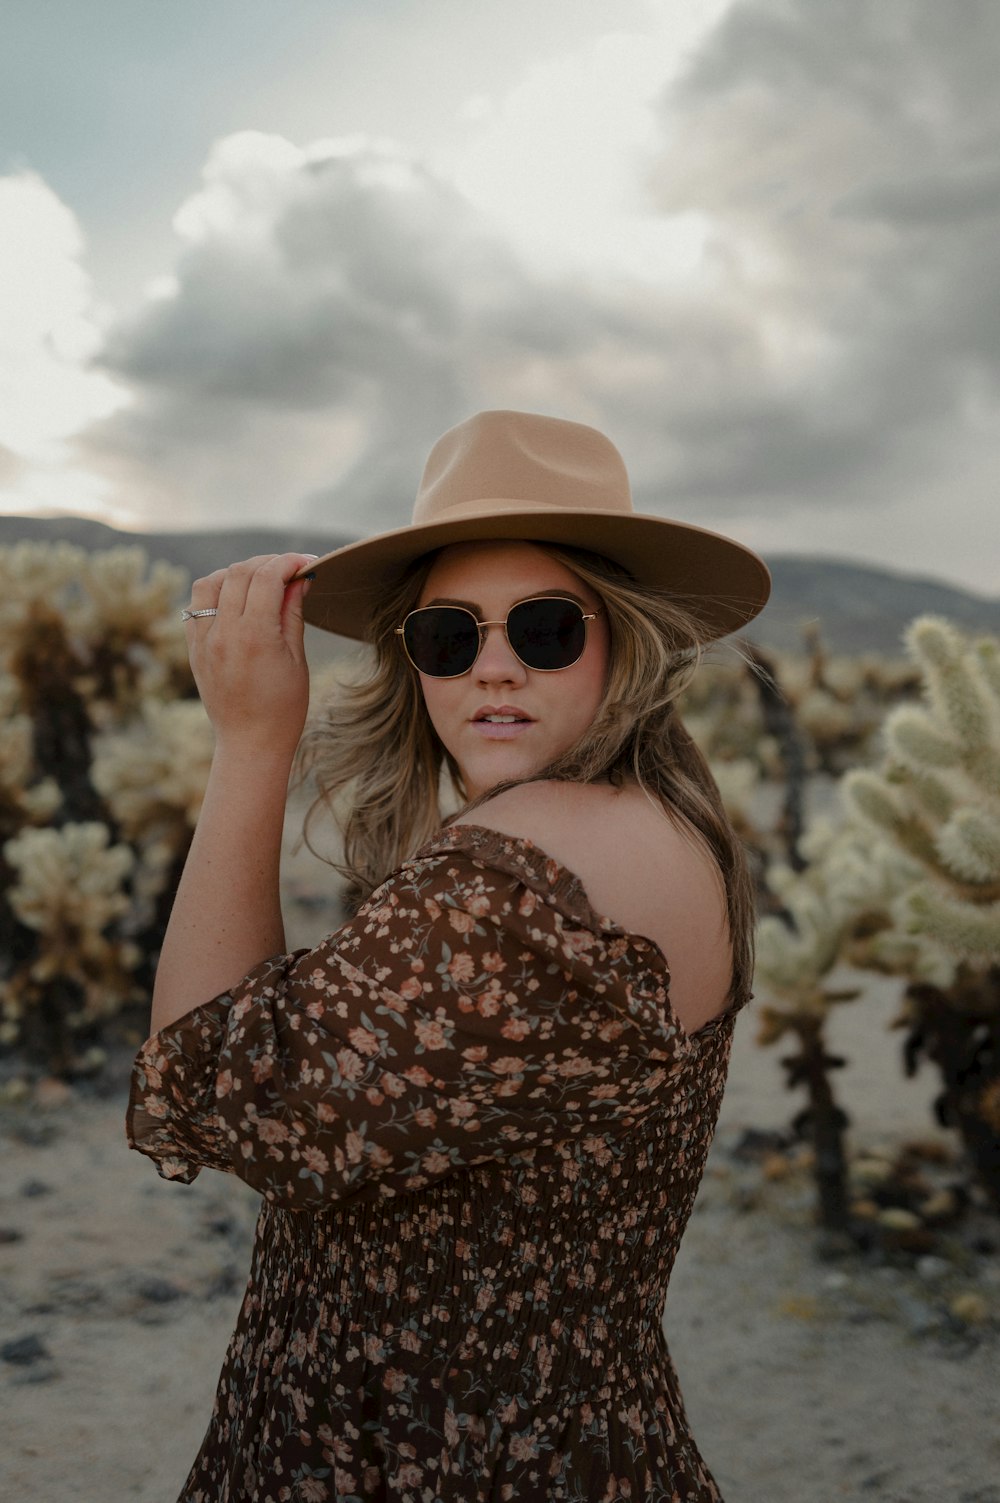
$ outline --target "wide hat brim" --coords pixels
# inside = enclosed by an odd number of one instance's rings
[[[304,621],[321,629],[356,640],[369,640],[369,619],[386,592],[411,562],[428,552],[459,542],[506,540],[573,545],[602,554],[626,568],[638,583],[670,591],[700,624],[706,643],[743,627],[762,610],[770,594],[771,576],[763,560],[748,548],[723,535],[689,524],[640,513],[593,509],[578,511],[505,498],[480,498],[452,508],[442,520],[407,526],[336,549],[308,566],[315,577],[303,604]]]

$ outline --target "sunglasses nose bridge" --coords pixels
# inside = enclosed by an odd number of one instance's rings
[[[508,632],[508,617],[499,619],[487,621],[477,621],[479,633],[479,648],[477,654],[475,666],[479,663],[483,653],[487,649],[491,629],[500,628],[502,638],[508,653],[513,659],[521,670],[526,666],[511,643]]]

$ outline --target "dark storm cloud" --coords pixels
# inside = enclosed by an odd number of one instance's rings
[[[499,385],[521,390],[524,370],[536,361],[559,367],[587,354],[601,325],[612,338],[636,338],[629,319],[622,328],[585,297],[531,278],[504,242],[451,187],[389,146],[358,142],[300,154],[286,142],[248,134],[219,143],[206,170],[206,188],[177,217],[187,243],[176,263],[174,294],[149,301],[108,337],[101,363],[135,392],[134,406],[91,431],[83,441],[89,458],[126,481],[173,496],[186,521],[195,522],[232,503],[233,489],[258,520],[276,503],[294,504],[302,521],[359,529],[405,521],[429,442],[446,427],[492,401]]]
[[[641,287],[621,281],[542,276],[450,185],[394,148],[362,140],[299,151],[278,137],[245,133],[216,143],[201,192],[181,208],[174,296],[148,302],[109,338],[104,364],[133,388],[135,403],[86,435],[86,456],[190,525],[236,515],[255,522],[280,516],[357,532],[405,522],[427,447],[442,430],[483,406],[529,407],[603,425],[627,455],[639,507],[700,517],[740,511],[794,522],[790,546],[808,546],[810,521],[864,513],[877,544],[875,514],[920,493],[928,516],[965,450],[968,425],[995,406],[1000,347],[996,246],[1000,219],[1000,113],[994,63],[1000,55],[1000,7],[922,0],[738,0],[661,102],[663,148],[649,159],[644,181],[653,213],[699,217],[705,233],[701,271],[686,284]]]
[[[737,5],[707,41],[687,79],[664,100],[663,117],[669,144],[650,181],[664,211],[701,210],[711,225],[710,254],[725,268],[719,292],[733,322],[763,335],[769,326],[791,336],[786,359],[770,362],[762,352],[756,379],[731,392],[722,383],[714,416],[724,443],[707,468],[696,455],[705,414],[678,415],[678,428],[687,437],[688,482],[768,493],[843,494],[867,470],[884,485],[924,469],[936,448],[958,442],[969,395],[994,388],[1000,369],[1000,292],[996,248],[1000,223],[1000,103],[995,79],[1000,55],[1000,9],[966,0],[945,8],[931,0],[754,1]],[[784,390],[789,369],[797,371],[794,389]]]

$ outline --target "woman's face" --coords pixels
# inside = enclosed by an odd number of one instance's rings
[[[457,763],[470,799],[505,781],[531,776],[567,750],[593,721],[603,697],[609,663],[609,630],[605,612],[587,624],[587,642],[582,656],[568,668],[547,672],[527,668],[510,649],[502,625],[490,626],[474,667],[459,677],[443,679],[418,674],[429,716],[439,739]],[[586,612],[597,610],[601,600],[579,577],[532,544],[502,541],[451,545],[441,551],[428,576],[417,605],[462,604],[483,621],[502,621],[512,606],[536,595],[563,595],[578,600]],[[515,723],[494,723],[484,717],[491,715],[516,715]]]

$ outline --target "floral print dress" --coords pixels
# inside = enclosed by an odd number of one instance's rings
[[[720,1017],[688,1036],[670,1006],[668,964],[655,944],[595,914],[577,877],[532,844],[475,825],[451,825],[391,875],[352,918],[317,947],[264,960],[230,991],[202,1004],[146,1041],[134,1061],[126,1127],[128,1145],[153,1158],[160,1176],[189,1184],[204,1166],[239,1175],[263,1195],[246,1294],[223,1365],[210,1423],[177,1503],[543,1503],[720,1503],[720,1493],[693,1439],[662,1327],[669,1274],[698,1189],[724,1090],[735,1016],[750,994],[736,997]]]

